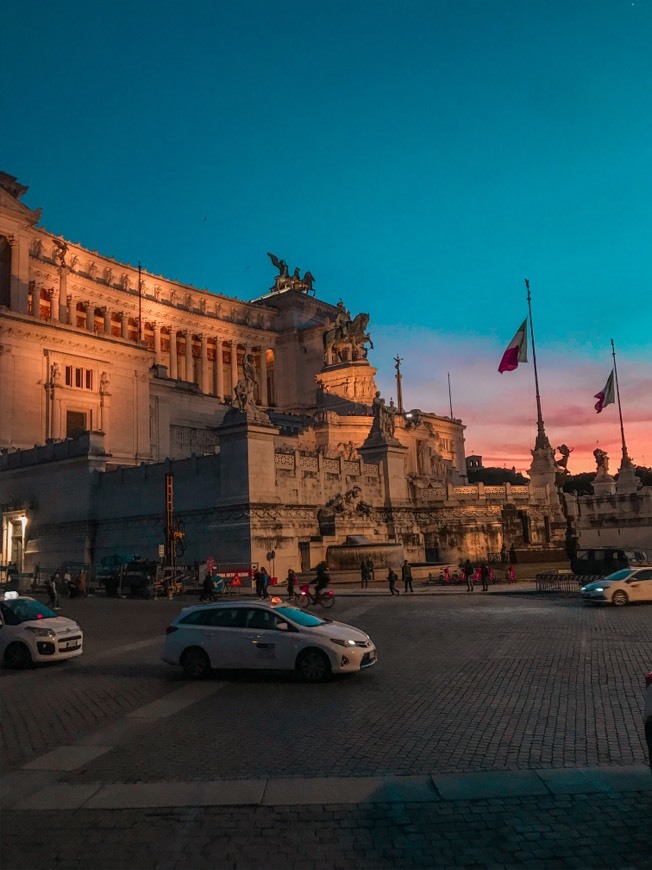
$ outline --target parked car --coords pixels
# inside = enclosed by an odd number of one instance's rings
[[[645,732],[648,748],[648,752],[651,771],[652,771],[652,672],[649,672],[646,677],[646,684],[644,700],[644,722]]]
[[[652,567],[644,567],[640,568],[629,568],[617,571],[600,580],[591,582],[581,588],[581,594],[583,599],[588,602],[599,603],[611,603],[618,606],[622,606],[631,602],[652,601]]]
[[[20,595],[16,592],[6,592],[0,604],[0,659],[6,666],[14,668],[25,668],[35,663],[58,661],[73,658],[81,655],[83,651],[83,631],[75,621],[60,615],[35,599]]]
[[[606,576],[618,570],[631,567],[627,553],[622,549],[610,547],[604,548],[594,548],[578,549],[571,560],[571,569],[573,573],[580,575],[599,575]]]
[[[375,646],[367,634],[349,625],[321,618],[294,607],[283,604],[279,598],[269,602],[221,602],[185,607],[167,628],[162,659],[172,665],[180,665],[189,677],[204,677],[212,668],[263,669],[296,671],[306,681],[314,682],[324,680],[331,674],[359,671],[375,664],[377,659]]]

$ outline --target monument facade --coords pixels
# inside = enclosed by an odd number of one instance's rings
[[[380,545],[396,545],[412,561],[482,558],[504,545],[553,551],[563,543],[566,525],[555,483],[555,465],[539,459],[529,487],[465,485],[464,426],[460,420],[429,412],[400,410],[380,396],[368,355],[373,348],[369,313],[350,313],[341,299],[334,305],[315,297],[315,276],[268,254],[278,273],[271,288],[251,302],[203,290],[139,270],[72,243],[40,226],[40,213],[21,202],[27,189],[11,176],[0,173],[0,501],[3,522],[2,563],[15,562],[21,571],[53,570],[65,560],[96,566],[119,549],[154,559],[163,540],[165,475],[175,475],[175,513],[186,525],[186,562],[202,561],[212,555],[219,563],[260,564],[273,552],[277,575],[291,567],[309,569],[352,535]]]

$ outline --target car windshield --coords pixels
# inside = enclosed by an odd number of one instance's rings
[[[0,607],[5,624],[10,625],[16,625],[28,621],[52,618],[56,618],[58,614],[43,604],[33,599],[22,599],[18,599],[6,600],[1,603]]]
[[[326,624],[326,620],[321,619],[311,614],[305,612],[297,608],[286,606],[281,607],[275,607],[274,611],[286,617],[299,625],[306,627],[315,627]]]
[[[604,579],[610,581],[615,581],[627,579],[634,572],[630,569],[623,569],[610,574]]]

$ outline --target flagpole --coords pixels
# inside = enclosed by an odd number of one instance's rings
[[[530,284],[528,279],[524,279],[527,290],[527,298],[532,350],[536,394],[537,412],[537,435],[535,448],[550,446],[545,430],[544,425],[539,387],[534,334],[531,304]]]
[[[614,340],[611,339],[612,352],[614,372],[620,422],[622,449],[622,461],[624,465],[631,461],[628,455],[625,437],[619,388],[616,360]]]
[[[143,331],[142,316],[142,280],[141,263],[139,259],[138,266],[138,285],[139,307],[138,341],[141,343],[143,339],[144,329]]]
[[[448,385],[449,399],[450,411],[450,415],[451,421],[453,418],[453,411],[452,398],[451,387],[450,372],[447,373],[448,377]]]

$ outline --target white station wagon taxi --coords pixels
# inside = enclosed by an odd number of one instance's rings
[[[5,593],[0,603],[0,659],[6,666],[14,668],[26,668],[33,664],[65,660],[79,656],[83,653],[83,633],[80,627],[75,621],[62,616],[40,602],[30,597],[20,596],[17,592],[11,591]]]
[[[598,581],[594,581],[582,587],[581,594],[584,601],[591,603],[611,603],[617,606],[623,606],[631,602],[652,601],[652,567],[641,567],[639,568],[628,568],[617,571]]]
[[[183,609],[167,628],[162,660],[173,665],[180,665],[189,677],[203,677],[213,669],[262,669],[295,671],[305,680],[311,682],[323,681],[331,674],[360,671],[376,663],[376,648],[368,635],[362,631],[346,624],[323,619],[273,598],[270,602],[222,602],[192,606]]]

